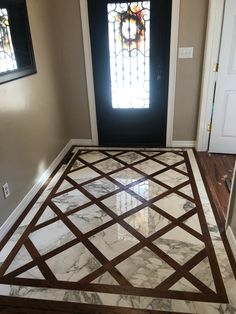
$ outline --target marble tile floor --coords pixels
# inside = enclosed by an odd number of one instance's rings
[[[51,301],[66,306],[72,305],[79,309],[80,306],[91,305],[95,310],[102,306],[120,309],[121,313],[127,313],[131,310],[150,310],[157,313],[236,313],[236,282],[200,172],[194,152],[190,149],[127,149],[77,147],[72,158],[67,165],[62,165],[33,205],[27,208],[20,219],[0,243],[0,304],[17,300],[19,307],[26,299],[32,304],[38,300]]]

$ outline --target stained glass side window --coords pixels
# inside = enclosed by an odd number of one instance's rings
[[[109,50],[110,54],[110,69],[111,77],[112,107],[121,109],[122,108],[149,108],[150,102],[150,60],[150,1],[140,1],[138,2],[112,3],[107,4],[108,16]]]
[[[17,65],[13,46],[12,41],[9,24],[9,21],[7,9],[3,8],[0,8],[0,73],[2,73],[10,71],[17,69]]]

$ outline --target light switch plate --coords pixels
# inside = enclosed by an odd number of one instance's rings
[[[193,58],[193,47],[180,47],[179,50],[179,59],[189,59]]]

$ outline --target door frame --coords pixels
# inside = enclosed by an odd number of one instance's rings
[[[169,77],[167,118],[166,146],[171,148],[172,144],[173,132],[174,116],[175,94],[178,51],[179,20],[180,8],[180,0],[172,0],[172,8],[171,31],[170,51],[169,70]],[[88,7],[87,0],[80,0],[80,8],[82,29],[82,33],[84,52],[85,64],[87,87],[90,120],[92,141],[92,145],[98,145],[98,132],[97,125],[96,108],[95,101],[94,82],[93,71],[92,58],[90,36],[89,26]]]
[[[196,147],[197,151],[207,151],[210,137],[212,110],[214,94],[215,85],[217,80],[217,72],[215,72],[215,68],[219,61],[220,48],[222,31],[223,20],[225,4],[225,0],[210,0],[209,5],[207,27],[204,60],[203,66],[202,83],[200,103],[200,108],[198,120],[198,127]]]

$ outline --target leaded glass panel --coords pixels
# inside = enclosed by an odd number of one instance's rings
[[[150,100],[150,41],[150,1],[140,1],[138,2],[112,3],[107,4],[108,16],[109,46],[110,58],[111,87],[112,97],[112,107],[117,109],[118,108],[149,108]]]
[[[8,13],[7,9],[3,8],[0,8],[0,73],[2,73],[10,71],[17,69],[17,65],[13,46],[12,41],[9,23]]]

